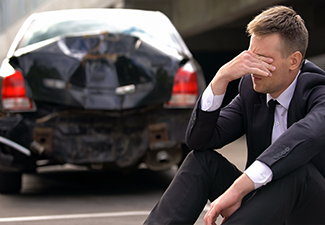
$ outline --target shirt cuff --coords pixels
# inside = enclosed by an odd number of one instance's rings
[[[214,95],[212,91],[211,85],[210,83],[203,93],[201,100],[201,109],[204,111],[209,111],[207,112],[214,111],[220,108],[221,105],[225,94],[221,95]]]
[[[266,185],[268,183],[272,180],[273,176],[272,170],[265,164],[264,163],[257,160],[243,172],[254,182],[255,189],[257,189],[262,186]]]

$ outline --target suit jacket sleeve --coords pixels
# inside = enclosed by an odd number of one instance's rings
[[[241,109],[241,100],[238,94],[235,99],[227,106],[224,108],[220,109],[210,112],[203,111],[200,109],[201,101],[200,97],[193,111],[187,128],[186,135],[186,143],[190,149],[201,150],[216,149],[220,148],[229,143],[237,139],[243,135],[245,131],[244,126],[244,122]]]

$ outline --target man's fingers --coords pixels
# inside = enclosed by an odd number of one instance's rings
[[[260,75],[265,76],[272,76],[272,71],[273,73],[276,69],[277,68],[273,65],[262,60],[254,60],[249,66],[252,74]],[[264,56],[263,59],[265,59]],[[258,56],[261,57],[263,56]]]
[[[258,55],[254,53],[251,53],[255,55],[257,59],[263,62],[269,63],[269,64],[273,62],[273,58],[260,55]]]
[[[243,53],[243,57],[246,58],[246,66],[248,66],[248,68],[247,68],[250,73],[263,76],[272,76],[272,71],[273,73],[276,69],[274,65],[272,65],[273,61],[274,61],[273,58],[261,55],[259,55],[249,51],[246,51]]]
[[[250,63],[245,65],[247,73],[249,73],[262,76],[272,76],[272,72],[274,71],[272,65],[271,67],[265,64],[263,64],[259,62],[250,62]]]
[[[259,64],[260,64],[266,68],[268,70],[272,72],[273,71],[275,71],[276,67],[270,63],[274,62],[273,61],[273,59],[272,58],[268,58],[261,56],[257,56],[261,58],[258,60]]]
[[[269,77],[270,76],[272,75],[272,71],[273,73],[276,69],[276,67],[274,65],[263,62],[261,62],[262,66],[262,70],[268,73]]]
[[[276,70],[276,67],[274,65],[270,64],[264,64],[267,69],[272,72]]]
[[[256,68],[252,68],[251,70],[251,74],[263,76],[272,76],[272,73],[268,70],[264,69],[260,69],[255,67]]]
[[[214,225],[217,223],[215,223],[219,214],[215,208],[216,207],[211,206],[209,210],[206,214],[204,218],[205,225]]]

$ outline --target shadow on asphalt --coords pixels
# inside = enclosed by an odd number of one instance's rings
[[[174,168],[169,170],[157,172],[158,171],[151,171],[147,169],[140,169],[132,173],[112,172],[106,172],[82,170],[66,170],[62,169],[46,171],[33,174],[23,174],[23,187],[20,195],[83,195],[87,194],[96,195],[104,195],[133,194],[142,194],[140,193],[163,191],[166,189],[178,169]]]

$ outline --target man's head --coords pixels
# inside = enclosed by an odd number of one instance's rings
[[[254,34],[258,36],[268,35],[277,33],[281,39],[281,51],[283,58],[286,58],[298,50],[302,55],[302,59],[304,58],[307,50],[308,44],[308,31],[305,26],[303,19],[291,8],[284,6],[276,6],[268,9],[257,16],[247,25],[247,31],[250,36]]]
[[[251,37],[251,40],[249,50],[250,51],[262,57],[272,58],[276,70],[272,72],[272,76],[265,77],[253,74],[252,75],[254,90],[261,93],[269,93],[276,99],[292,82],[295,78],[300,68],[302,60],[306,53],[308,42],[308,32],[301,17],[291,8],[283,6],[277,6],[269,9],[256,16],[247,26],[247,31]]]

